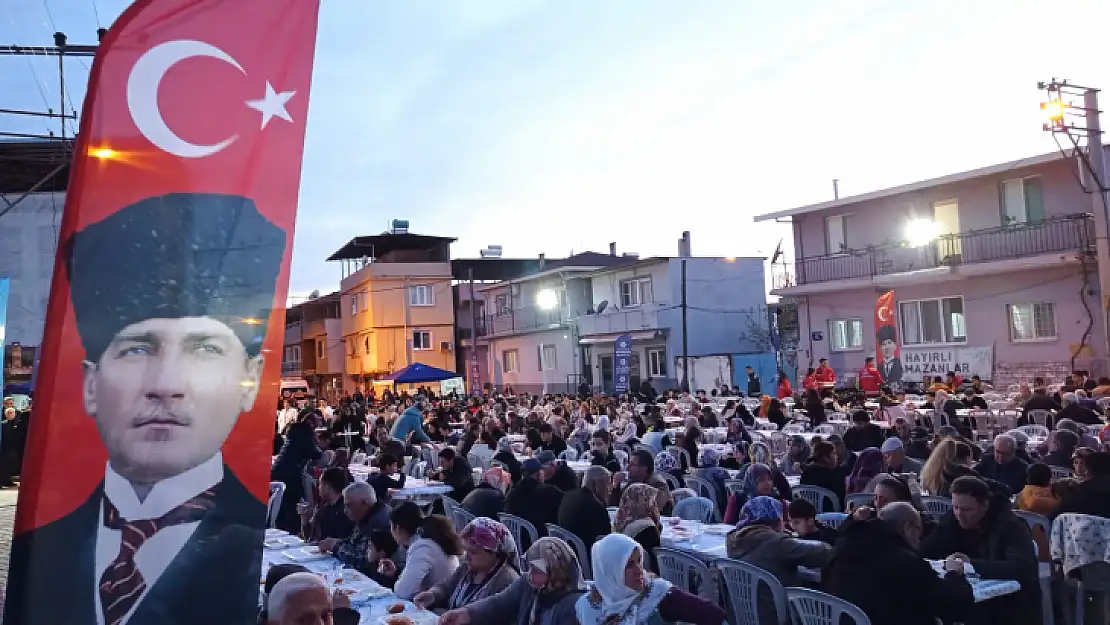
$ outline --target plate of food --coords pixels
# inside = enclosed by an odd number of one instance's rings
[[[438,621],[438,617],[433,613],[425,611],[419,612],[410,612],[389,614],[379,617],[378,622],[379,625],[435,625]]]
[[[283,551],[283,555],[294,562],[302,563],[329,558],[329,555],[320,551],[318,547],[314,546],[310,546],[300,548],[290,549]]]

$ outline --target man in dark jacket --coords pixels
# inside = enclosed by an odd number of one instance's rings
[[[762,393],[761,386],[761,380],[751,366],[746,366],[745,370],[747,377],[747,392],[749,397],[761,397]]]
[[[1013,437],[1007,434],[1001,434],[994,439],[992,454],[984,456],[982,460],[974,467],[975,471],[985,478],[993,479],[1006,485],[1014,493],[1020,493],[1026,484],[1028,465],[1017,456],[1017,442]]]
[[[439,452],[441,468],[437,471],[428,475],[433,479],[439,479],[446,485],[452,487],[452,491],[448,494],[453,500],[461,502],[474,488],[474,482],[473,471],[466,458],[457,454],[453,448],[447,447]]]
[[[534,458],[529,458],[522,463],[522,477],[520,482],[512,487],[506,496],[505,505],[505,513],[520,517],[530,522],[536,528],[539,537],[546,536],[546,523],[557,523],[559,509],[563,496],[563,492],[552,486],[544,483],[542,465]],[[531,545],[518,545],[518,549],[525,550]]]
[[[564,494],[558,512],[558,525],[579,537],[588,550],[594,542],[612,531],[611,521],[605,504],[611,488],[611,473],[603,466],[592,466],[584,472],[582,487]]]
[[[1062,419],[1069,419],[1083,425],[1097,425],[1101,423],[1098,413],[1094,410],[1082,404],[1076,393],[1066,393],[1062,395],[1062,402],[1063,408],[1056,416],[1057,423]]]
[[[552,452],[544,450],[536,454],[535,459],[541,463],[544,476],[544,482],[559,489],[565,493],[575,490],[578,486],[578,479],[576,473],[565,462],[558,460]]]
[[[1012,512],[1008,488],[997,482],[988,483],[978,477],[967,476],[956,479],[951,486],[952,510],[944,516],[936,528],[922,544],[921,553],[927,559],[943,559],[954,554],[969,561],[983,579],[1016,580],[1022,585],[1018,592],[976,604],[977,623],[1010,623],[1016,625],[1039,625],[1042,616],[1037,555],[1032,546],[1033,540],[1026,523]]]
[[[940,578],[930,565],[916,551],[922,536],[922,518],[909,502],[895,502],[885,506],[876,519],[872,508],[862,507],[856,510],[851,520],[842,527],[832,559],[822,572],[823,590],[852,603],[864,611],[872,625],[933,625],[938,618],[948,622],[968,622],[974,610],[974,596],[970,585],[963,574],[963,561],[953,557],[945,560],[945,576]]]

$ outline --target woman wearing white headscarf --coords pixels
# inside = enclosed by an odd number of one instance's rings
[[[651,576],[645,572],[643,565],[644,552],[637,542],[622,534],[611,534],[594,543],[591,552],[594,580],[588,593],[579,598],[575,607],[579,625],[658,625],[680,621],[697,625],[722,625],[726,615],[723,608],[674,586],[668,581]]]

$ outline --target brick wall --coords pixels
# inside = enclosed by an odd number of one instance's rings
[[[1045,379],[1046,384],[1056,384],[1063,383],[1066,376],[1070,375],[1073,368],[1070,361],[1056,361],[1027,362],[1013,363],[995,363],[992,383],[995,388],[1004,388],[1009,385],[1024,382],[1032,383],[1035,377],[1041,377]],[[1107,359],[1082,358],[1076,360],[1074,369],[1087,370],[1094,377],[1109,375]]]

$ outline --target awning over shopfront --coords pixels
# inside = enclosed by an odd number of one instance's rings
[[[579,338],[579,345],[592,345],[599,344],[614,343],[616,339],[624,334],[630,334],[633,341],[643,341],[665,338],[665,330],[643,330],[623,333],[621,332],[602,334]]]

